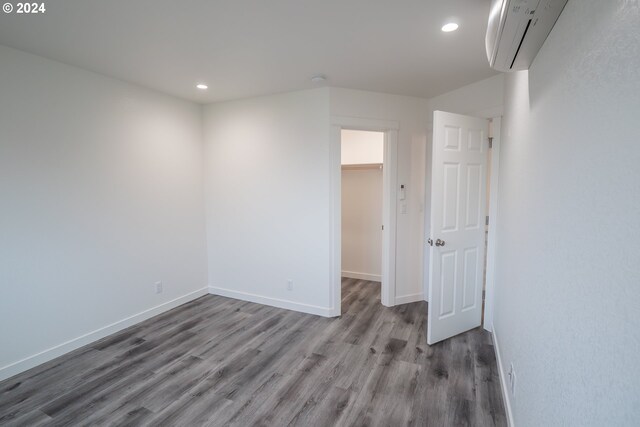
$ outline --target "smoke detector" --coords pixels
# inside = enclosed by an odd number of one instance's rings
[[[326,81],[326,77],[324,75],[318,74],[320,75],[315,75],[311,77],[311,82],[315,84],[321,84],[325,82]]]

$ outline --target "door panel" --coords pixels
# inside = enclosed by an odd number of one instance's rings
[[[464,272],[463,291],[462,312],[474,308],[476,303],[476,294],[478,282],[477,277],[478,265],[478,252],[476,248],[466,248],[464,251],[464,264],[463,268]]]
[[[434,114],[431,203],[431,237],[434,242],[443,241],[443,246],[430,245],[429,276],[429,309],[427,333],[427,342],[432,344],[480,325],[482,313],[482,286],[484,251],[484,213],[486,209],[486,151],[488,147],[488,120],[437,111]]]
[[[467,167],[467,176],[466,211],[466,217],[465,228],[468,230],[478,229],[480,226],[481,213],[480,209],[482,189],[482,175],[483,169],[482,165],[470,164]]]
[[[439,318],[441,319],[454,314],[455,304],[455,278],[457,271],[457,253],[452,251],[441,253],[440,301],[440,309]],[[450,283],[454,283],[454,287],[447,286]]]
[[[442,220],[442,231],[454,231],[458,229],[459,183],[459,175],[460,164],[443,164],[444,169],[443,173],[444,177],[444,190],[442,207],[443,209]]]

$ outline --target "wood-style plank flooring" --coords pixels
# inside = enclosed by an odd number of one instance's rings
[[[426,343],[427,302],[419,302],[387,308],[380,304],[380,284],[345,278],[342,291],[343,315],[339,318],[330,319],[216,296],[205,296],[0,383],[0,425],[36,426],[40,425],[285,426],[354,426],[369,425],[392,426],[502,426],[506,423],[493,348],[489,334],[479,328],[430,347]]]

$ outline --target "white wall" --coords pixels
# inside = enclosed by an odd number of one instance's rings
[[[503,105],[504,101],[503,96],[504,74],[497,74],[497,75],[468,85],[433,98],[429,98],[429,111],[426,119],[428,123],[433,124],[433,111],[437,110],[469,115],[477,117],[491,118],[503,115]]]
[[[407,186],[406,214],[398,203],[396,299],[403,302],[423,299],[422,274],[425,131],[426,100],[415,98],[333,88],[324,88],[215,104],[205,107],[205,156],[210,284],[212,291],[221,294],[323,315],[330,315],[329,269],[330,159],[330,115],[399,121],[398,183]],[[294,280],[293,290],[287,290],[287,280]]]
[[[329,93],[328,89],[317,89],[208,105],[205,109],[205,167],[209,280],[212,291],[220,294],[323,315],[330,315],[330,254],[329,242],[330,197]],[[287,280],[293,280],[293,290],[287,288]]]
[[[330,88],[331,115],[395,121],[399,122],[398,143],[398,167],[397,186],[405,185],[407,197],[403,202],[397,200],[396,271],[396,302],[409,302],[423,299],[422,274],[424,239],[423,223],[426,144],[426,125],[424,121],[426,114],[427,103],[424,99],[337,88]]]
[[[198,105],[178,100],[92,73],[0,46],[0,348],[0,380],[175,305],[177,297],[187,300],[204,293],[206,277],[202,175],[201,111]],[[155,281],[163,281],[164,293],[155,294]]]
[[[359,167],[353,168],[345,167],[342,171],[341,190],[341,200],[342,228],[341,243],[342,276],[366,280],[381,281],[382,251],[382,241],[383,179],[383,173],[381,167]]]
[[[640,119],[640,9],[637,3],[621,0],[570,0],[529,71],[511,74],[506,77],[504,138],[502,142],[499,205],[496,305],[494,325],[504,369],[513,363],[517,378],[516,396],[510,398],[516,425],[615,426],[637,425],[640,418],[640,223]]]
[[[384,151],[384,133],[379,132],[343,129],[341,132],[341,164],[346,165],[369,164],[382,164],[384,159],[383,157]]]
[[[436,106],[463,113],[494,111],[502,98],[502,76],[497,76],[431,100],[337,88],[317,89],[215,104],[205,107],[205,149],[210,285],[216,293],[328,316],[331,303],[329,289],[329,193],[330,187],[329,145],[330,115],[394,121],[399,122],[398,143],[398,186],[405,184],[407,198],[397,203],[396,303],[423,300],[423,267],[426,164],[430,153],[431,113]],[[293,290],[287,290],[287,280],[294,280]]]

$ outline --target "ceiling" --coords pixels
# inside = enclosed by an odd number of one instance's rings
[[[422,97],[431,97],[496,74],[489,67],[483,50],[490,0],[117,0],[48,0],[45,14],[33,15],[0,14],[0,43],[9,46],[201,103],[255,96],[314,87],[310,79],[315,74],[326,74],[326,84],[332,86]],[[453,19],[461,26],[456,32],[443,33],[440,26]],[[200,81],[209,85],[207,92],[194,87]]]

